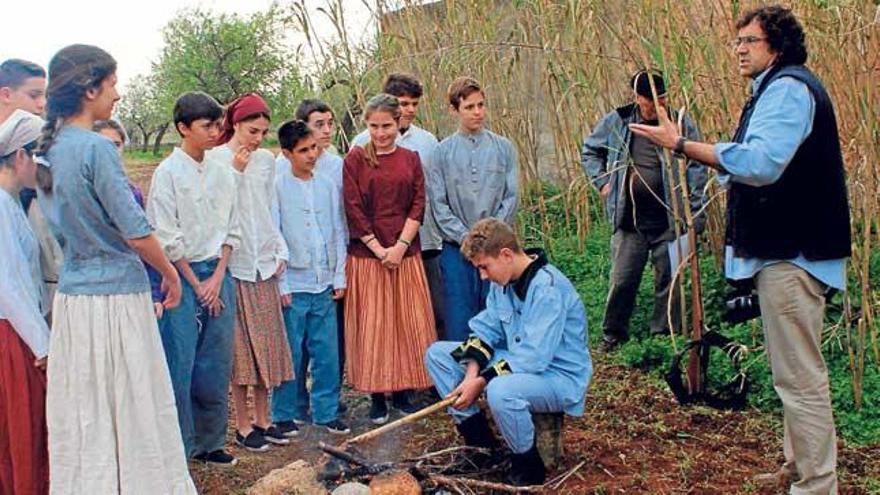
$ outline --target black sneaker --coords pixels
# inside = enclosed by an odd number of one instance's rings
[[[193,459],[199,461],[221,467],[231,467],[237,465],[237,459],[233,456],[221,449],[209,453],[205,453],[194,456]]]
[[[261,432],[255,428],[246,436],[244,436],[238,431],[236,431],[235,439],[235,443],[241,447],[253,452],[263,452],[269,449],[269,445],[266,439]]]
[[[274,424],[273,426],[276,432],[282,434],[280,435],[286,438],[290,438],[295,437],[299,435],[299,429],[295,421],[282,421]]]
[[[268,428],[263,428],[256,425],[252,425],[254,430],[260,432],[268,443],[279,445],[288,445],[291,441],[281,433],[278,428],[271,424]]]
[[[392,393],[392,407],[407,415],[419,411],[418,407],[411,403],[408,391],[401,391]]]
[[[372,402],[369,413],[369,417],[372,423],[379,425],[386,423],[389,418],[388,410],[384,395],[378,394],[373,394],[372,398]],[[381,395],[381,398],[377,397]]]
[[[326,423],[315,423],[315,425],[325,428],[329,433],[340,435],[345,435],[350,433],[350,428],[344,423],[338,419],[335,419],[331,421]]]

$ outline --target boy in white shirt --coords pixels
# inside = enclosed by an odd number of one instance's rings
[[[147,206],[147,215],[166,254],[180,272],[183,288],[180,306],[167,311],[161,328],[162,338],[176,399],[182,436],[188,457],[217,465],[233,465],[238,461],[223,449],[227,430],[228,396],[232,366],[234,317],[236,308],[235,289],[227,267],[232,251],[241,245],[241,229],[236,207],[236,179],[231,168],[208,157],[205,152],[213,147],[219,134],[223,108],[209,95],[199,92],[189,92],[179,96],[174,109],[174,123],[182,142],[157,168],[152,179]]]
[[[304,122],[311,131],[312,136],[316,143],[318,155],[314,166],[314,175],[328,178],[338,189],[342,196],[343,159],[334,152],[332,140],[335,130],[335,118],[332,108],[324,101],[317,99],[304,99],[298,106],[295,112],[295,120]],[[339,360],[339,376],[341,382],[344,370],[345,349],[344,328],[344,301],[340,299],[336,303],[337,318],[337,341]],[[283,152],[277,155],[276,162],[276,176],[291,175],[291,164]],[[304,370],[308,368],[310,357],[308,350],[304,348],[302,356]],[[306,388],[304,380],[299,383],[301,399],[305,397]],[[346,403],[339,401],[339,412],[343,413],[347,411]],[[348,241],[347,224],[344,223],[346,243]],[[301,402],[298,407],[302,408],[305,403]]]

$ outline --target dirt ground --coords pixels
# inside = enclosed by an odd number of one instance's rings
[[[773,490],[756,487],[750,480],[754,475],[775,470],[782,463],[781,418],[754,410],[723,412],[703,407],[680,407],[666,388],[640,371],[606,364],[604,355],[594,355],[595,372],[583,418],[566,418],[564,430],[564,460],[549,478],[567,472],[583,461],[583,465],[560,486],[548,493],[571,494],[665,494],[670,493],[709,494],[773,494]],[[317,442],[340,443],[342,439],[305,426],[299,438],[287,446],[275,447],[265,453],[251,453],[233,446],[230,451],[240,459],[234,468],[223,469],[191,464],[191,470],[200,492],[207,495],[244,493],[255,481],[272,470],[299,459],[319,464],[323,456],[317,448]],[[438,414],[417,425],[408,426],[360,449],[370,460],[379,462],[414,456],[446,448],[459,442],[453,426],[444,414]],[[840,494],[880,493],[880,446],[851,447],[839,442]],[[365,396],[347,391],[349,411],[344,418],[352,427],[354,436],[373,427],[366,419],[369,401]],[[131,179],[147,191],[155,163],[128,163],[127,171]],[[230,422],[229,445],[235,435]]]
[[[547,493],[572,494],[610,494],[614,493],[773,494],[774,490],[757,488],[749,481],[754,475],[776,469],[782,463],[780,425],[778,419],[757,411],[723,412],[703,407],[680,407],[666,389],[639,371],[602,364],[602,356],[596,356],[598,363],[583,418],[566,418],[564,433],[564,460],[549,478],[569,471],[583,461],[587,461],[558,488]],[[342,439],[307,426],[290,446],[274,447],[267,453],[250,453],[232,446],[231,450],[239,459],[239,465],[231,470],[192,465],[192,473],[202,494],[242,493],[259,478],[274,469],[301,458],[319,464],[322,456],[317,447],[317,442],[339,443]],[[454,429],[445,415],[439,414],[419,424],[405,427],[394,434],[361,447],[360,451],[372,461],[383,462],[440,450],[458,442]],[[840,443],[840,478],[842,495],[870,493],[867,478],[880,479],[880,446],[850,448]],[[346,417],[356,435],[373,427],[365,420],[369,402],[366,397],[348,391],[349,412]]]

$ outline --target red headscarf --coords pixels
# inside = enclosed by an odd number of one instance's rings
[[[226,113],[224,119],[222,133],[216,144],[221,145],[226,143],[233,137],[234,131],[234,124],[258,114],[270,115],[270,110],[265,101],[256,93],[247,93],[236,99],[227,106]]]

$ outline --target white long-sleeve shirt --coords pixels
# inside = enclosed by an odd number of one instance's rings
[[[239,178],[236,193],[236,203],[241,223],[242,238],[240,248],[233,252],[228,265],[232,276],[237,279],[250,282],[263,281],[272,277],[281,261],[287,261],[288,257],[287,245],[272,217],[271,210],[272,198],[275,193],[274,183],[275,175],[275,160],[273,155],[265,149],[258,149],[252,153],[244,172],[240,173],[233,168],[234,151],[226,144],[210,150],[206,155],[229,167]]]
[[[45,288],[43,283],[39,257],[39,243],[30,227],[17,197],[13,198],[7,191],[0,189],[0,319],[8,320],[19,336],[38,359],[47,356],[49,341],[49,329],[41,307]]]
[[[220,256],[223,245],[229,245],[234,251],[240,248],[242,237],[240,219],[236,203],[236,183],[238,179],[230,167],[206,155],[200,164],[179,148],[175,148],[171,155],[163,161],[155,171],[152,179],[147,206],[147,215],[168,258],[173,262],[185,257],[190,263],[214,259]]]

